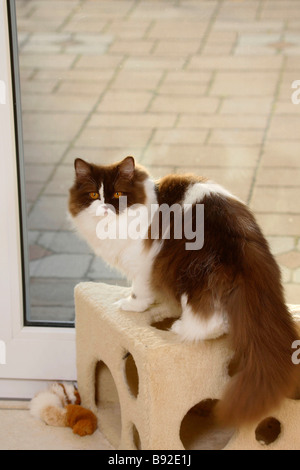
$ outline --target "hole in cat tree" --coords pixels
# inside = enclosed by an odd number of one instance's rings
[[[185,416],[182,421],[180,429],[180,437],[184,447],[187,450],[220,450],[224,448],[230,440],[235,430],[222,427],[216,421],[214,414],[214,408],[219,400],[215,399],[205,399],[191,408]]]
[[[98,409],[99,423],[99,428],[115,448],[119,446],[121,435],[121,414],[120,403],[117,389],[112,375],[109,369],[103,361],[98,361],[95,368],[95,403]]]
[[[272,417],[269,417],[260,422],[255,431],[255,436],[257,441],[264,445],[268,445],[272,443],[277,439],[281,432],[281,424],[276,418]]]
[[[133,357],[131,353],[127,352],[125,354],[123,358],[125,362],[124,369],[126,381],[129,389],[131,393],[134,397],[137,397],[139,390],[139,379],[137,367]]]
[[[132,436],[134,445],[136,450],[142,450],[140,437],[137,429],[135,425],[133,423],[132,426]]]
[[[170,318],[166,318],[160,321],[154,322],[150,325],[153,327],[157,329],[167,331],[171,328],[173,324],[177,319],[178,318],[171,317]]]

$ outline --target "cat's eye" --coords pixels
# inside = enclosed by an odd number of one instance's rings
[[[114,198],[118,199],[119,198],[123,195],[123,192],[117,191],[119,192],[115,192],[114,194]]]
[[[99,193],[95,192],[90,192],[89,195],[92,199],[95,199],[93,200],[99,199]]]

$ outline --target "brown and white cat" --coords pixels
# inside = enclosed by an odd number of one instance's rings
[[[182,315],[170,328],[184,340],[195,341],[216,338],[228,332],[234,352],[233,361],[235,372],[216,411],[224,423],[237,424],[254,421],[266,414],[286,396],[290,395],[295,386],[297,369],[292,360],[292,344],[298,337],[294,324],[285,304],[279,269],[270,251],[267,243],[251,212],[247,206],[221,186],[209,180],[193,175],[169,175],[155,182],[144,168],[135,164],[134,157],[127,157],[120,162],[107,166],[94,165],[81,159],[75,159],[75,182],[70,190],[69,211],[77,229],[97,254],[108,263],[122,271],[132,283],[132,294],[118,302],[120,309],[141,312],[147,309],[161,295],[168,301],[177,303]],[[152,238],[153,214],[149,216],[153,205],[157,209],[178,204],[182,209],[181,218],[185,215],[187,206],[196,236],[198,230],[204,230],[204,242],[199,249],[186,249],[187,238],[184,233],[179,237],[165,237],[160,225]],[[135,221],[137,207],[141,209],[142,215],[139,219],[139,237],[128,236],[128,220]],[[197,226],[195,208],[201,203],[204,207],[204,224]],[[109,231],[113,227],[115,236],[104,237],[102,232]],[[175,216],[170,221],[170,227],[175,224]],[[118,232],[114,229],[118,221]],[[125,198],[126,204],[120,204]]]

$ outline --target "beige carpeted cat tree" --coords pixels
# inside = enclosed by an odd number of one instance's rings
[[[259,423],[239,429],[224,430],[216,427],[212,411],[214,405],[221,396],[225,385],[230,378],[228,367],[232,354],[226,337],[194,344],[180,342],[179,338],[168,330],[175,317],[160,304],[143,313],[122,312],[113,303],[129,293],[127,288],[94,283],[80,283],[75,290],[78,384],[83,406],[88,407],[98,414],[100,429],[115,448],[121,450],[150,450],[219,449],[237,450],[282,449],[300,449],[300,401],[293,399],[286,399],[281,406]],[[295,305],[292,309],[296,319],[300,321],[300,306]]]

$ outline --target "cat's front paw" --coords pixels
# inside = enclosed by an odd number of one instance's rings
[[[179,335],[182,333],[182,320],[178,319],[180,320],[175,321],[171,327],[169,331],[170,331]]]
[[[148,309],[152,302],[152,299],[139,299],[136,297],[132,297],[132,294],[128,297],[120,300],[114,303],[117,307],[124,311],[141,312],[142,312]]]

